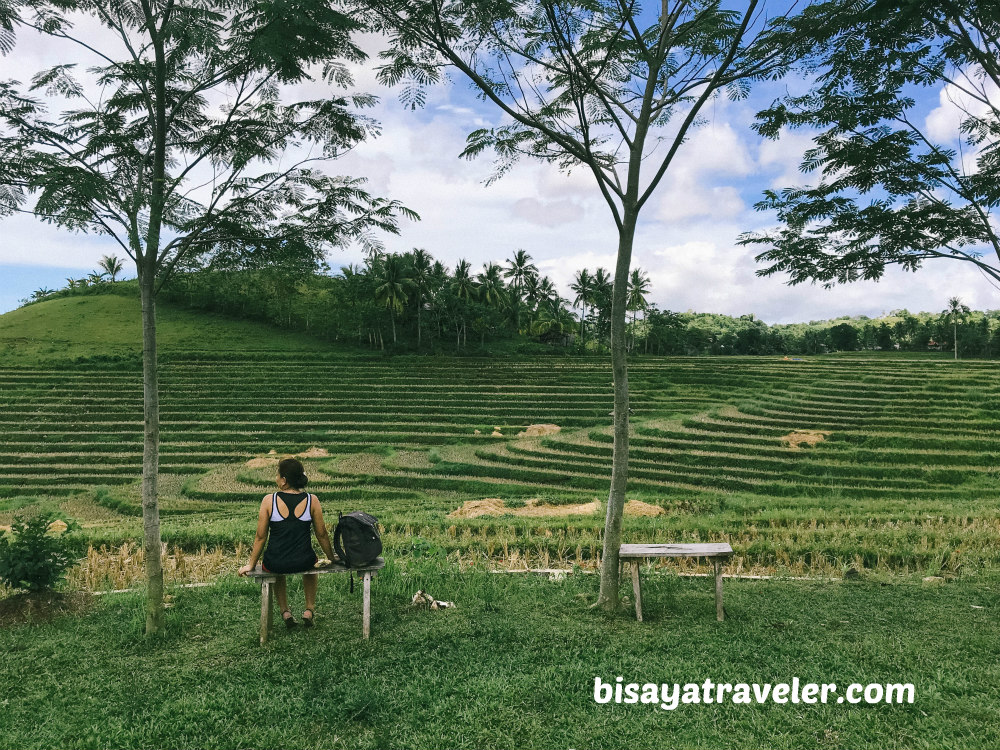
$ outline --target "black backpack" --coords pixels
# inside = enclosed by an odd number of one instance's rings
[[[371,564],[381,553],[383,548],[378,529],[378,519],[366,513],[357,511],[346,514],[340,513],[334,536],[334,548],[343,563],[349,568],[360,568]]]

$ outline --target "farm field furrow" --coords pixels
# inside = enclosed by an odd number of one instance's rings
[[[383,520],[389,545],[408,545],[416,537],[447,552],[502,563],[595,564],[604,510],[560,512],[605,501],[610,475],[612,382],[605,358],[501,361],[420,357],[375,358],[320,355],[308,369],[262,366],[249,353],[173,353],[161,363],[161,467],[165,540],[188,546],[247,542],[259,497],[273,488],[273,455],[304,452],[312,488],[334,509],[366,508]],[[1000,518],[997,509],[1000,451],[1000,374],[989,363],[884,357],[816,357],[802,363],[773,358],[640,358],[630,366],[632,437],[629,497],[654,510],[626,520],[626,538],[645,541],[730,541],[739,570],[831,573],[849,564],[894,572],[1000,566]],[[25,505],[48,504],[78,518],[95,542],[119,540],[138,524],[142,417],[141,378],[136,365],[70,363],[63,367],[0,366],[0,524]],[[486,498],[499,502],[504,512],[480,517],[463,511],[464,503]],[[557,425],[559,433],[518,436],[533,425]],[[544,514],[523,516],[519,510],[532,503],[546,507]]]

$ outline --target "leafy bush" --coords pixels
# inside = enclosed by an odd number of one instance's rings
[[[69,522],[61,533],[48,533],[58,519],[52,513],[42,513],[28,517],[18,517],[12,525],[10,533],[0,531],[0,581],[11,587],[35,591],[51,588],[62,576],[75,559],[76,545],[69,533],[76,527]]]

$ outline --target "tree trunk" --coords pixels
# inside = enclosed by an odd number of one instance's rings
[[[954,357],[956,361],[958,358],[958,348],[957,327],[957,323],[953,325],[954,337]]]
[[[164,626],[163,575],[161,560],[161,537],[158,504],[159,411],[154,284],[154,275],[148,268],[140,280],[143,352],[144,432],[141,499],[144,535],[143,545],[147,586],[146,617],[146,635],[161,631]]]
[[[619,245],[612,300],[611,349],[614,394],[612,475],[605,520],[600,580],[600,592],[596,605],[610,611],[617,610],[619,603],[619,550],[621,543],[621,531],[628,470],[629,432],[629,397],[625,333],[627,284],[638,211],[633,207],[626,206],[619,238]]]

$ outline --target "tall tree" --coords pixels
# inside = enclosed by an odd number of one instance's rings
[[[502,269],[498,264],[490,262],[484,265],[483,271],[477,275],[479,298],[488,306],[498,309],[506,302],[506,295],[502,277]]]
[[[650,280],[648,275],[640,268],[636,268],[631,271],[628,286],[627,309],[633,312],[632,325],[633,330],[632,343],[633,349],[635,342],[635,327],[638,312],[647,309],[647,304],[646,296],[650,290]]]
[[[610,332],[610,320],[612,315],[614,288],[614,280],[607,270],[599,267],[595,272],[592,279],[591,310],[597,313],[596,326],[597,341],[599,346],[602,346],[604,341]],[[625,309],[628,309],[627,300],[628,300],[626,287]]]
[[[957,297],[949,298],[948,307],[942,312],[946,319],[953,326],[954,352],[954,359],[958,359],[958,324],[964,322],[971,312],[970,308],[966,305]]]
[[[393,344],[397,343],[395,320],[395,316],[402,312],[403,308],[409,297],[408,292],[414,288],[414,281],[408,274],[406,265],[403,258],[397,254],[390,254],[383,257],[378,267],[378,274],[375,279],[376,283],[374,290],[376,297],[376,302],[382,307],[389,310],[392,323]]]
[[[861,279],[879,280],[889,265],[915,271],[928,259],[953,259],[970,265],[994,281],[1000,281],[1000,232],[991,212],[1000,202],[1000,15],[996,4],[970,0],[928,3],[917,0],[869,0],[855,4],[833,0],[822,7],[846,6],[846,13],[825,12],[828,23],[816,24],[809,17],[794,22],[800,36],[811,45],[810,67],[821,71],[811,92],[781,99],[759,114],[758,131],[772,138],[797,127],[820,128],[802,162],[802,171],[818,176],[814,185],[766,191],[757,209],[777,212],[777,229],[743,235],[741,242],[768,248],[756,258],[764,264],[758,275],[787,274],[790,284],[816,280],[827,286]],[[927,119],[917,109],[933,90],[940,91],[945,118]],[[944,119],[956,122],[949,133],[941,133]]]
[[[585,323],[587,306],[592,301],[594,289],[593,278],[588,269],[585,268],[578,271],[575,276],[570,288],[576,295],[573,302],[574,307],[581,307],[580,328],[580,332],[581,342],[585,342]]]
[[[0,81],[0,206],[7,211],[26,211],[65,229],[105,235],[135,263],[141,297],[144,413],[142,504],[147,585],[146,632],[162,630],[164,620],[158,492],[159,422],[155,296],[174,270],[202,260],[224,267],[259,266],[274,262],[315,263],[327,250],[354,239],[369,240],[372,229],[395,231],[396,216],[410,213],[397,204],[369,196],[355,179],[331,177],[313,168],[364,138],[370,127],[353,109],[371,103],[371,97],[339,95],[311,101],[285,101],[289,86],[307,80],[311,66],[322,63],[331,85],[350,85],[343,61],[360,61],[365,56],[349,39],[358,22],[320,0],[291,0],[279,3],[231,0],[0,0],[0,50],[10,50],[13,30],[31,29],[70,49],[93,65],[80,77],[71,58],[38,73],[24,92],[16,81]],[[46,111],[65,102],[57,116]]]
[[[417,323],[417,347],[420,348],[422,339],[422,310],[431,280],[432,258],[425,249],[415,248],[411,256],[411,272],[412,286],[416,299]]]
[[[615,398],[613,464],[605,527],[599,605],[612,610],[618,607],[618,555],[628,467],[628,386],[625,343],[626,290],[637,220],[710,100],[719,92],[743,98],[752,81],[775,76],[786,63],[793,41],[784,35],[784,18],[758,0],[731,8],[716,0],[662,0],[656,15],[644,15],[635,0],[542,0],[530,3],[490,2],[445,3],[438,0],[357,0],[374,26],[391,39],[379,77],[387,84],[403,83],[402,103],[415,106],[424,104],[424,85],[439,81],[445,67],[454,66],[507,120],[506,124],[470,133],[463,155],[470,157],[492,150],[497,156],[497,178],[523,154],[569,169],[582,168],[593,176],[618,230],[612,327],[612,363]]]
[[[469,305],[472,300],[476,298],[478,291],[477,286],[471,275],[471,263],[461,258],[456,265],[453,279],[451,283],[452,290],[457,298],[460,312],[456,336],[456,349],[460,348],[460,343],[465,342],[467,338],[467,323],[466,318]]]
[[[529,278],[537,278],[538,269],[532,261],[531,257],[524,249],[518,249],[508,261],[507,266],[503,272],[503,276],[511,281],[511,294],[510,302],[514,312],[515,331],[520,331],[520,312],[524,296],[525,286]]]

